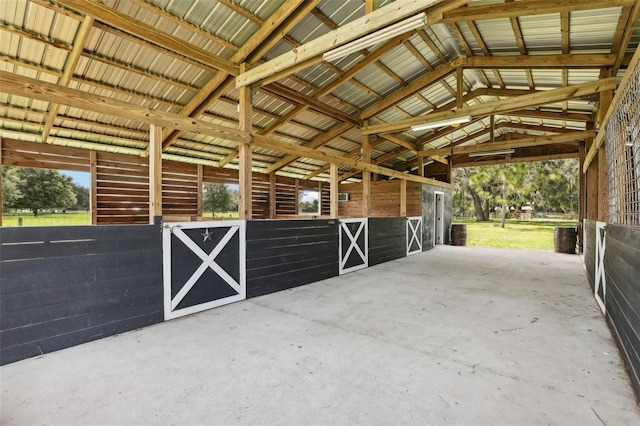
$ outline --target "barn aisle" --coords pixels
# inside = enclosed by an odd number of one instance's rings
[[[593,298],[579,256],[546,252],[439,246],[433,250],[302,287],[271,294],[1,367],[1,424],[97,425],[102,424],[436,424],[560,424],[567,425],[638,424],[640,412],[611,334]]]

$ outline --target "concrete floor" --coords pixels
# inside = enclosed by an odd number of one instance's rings
[[[431,251],[314,284],[250,300],[1,367],[1,424],[115,425],[134,424],[291,424],[547,425],[640,425],[640,413],[612,337],[593,300],[579,256],[541,252],[440,246]]]

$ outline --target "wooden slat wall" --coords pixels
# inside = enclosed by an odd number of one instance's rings
[[[162,182],[162,203],[163,215],[198,215],[198,196],[201,190],[198,186],[198,165],[176,163],[178,162],[163,161]]]
[[[96,158],[97,162],[96,199],[97,224],[137,224],[149,223],[149,182],[148,159],[134,156],[98,152]]]
[[[371,182],[371,204],[370,217],[398,217],[400,214],[400,180],[396,180]],[[340,184],[339,193],[350,193],[350,201],[343,201],[339,202],[339,217],[362,217],[362,184],[358,183]],[[422,184],[415,182],[407,182],[407,216],[420,216],[422,211]]]
[[[2,151],[2,165],[40,168],[89,172],[89,161],[90,151],[73,148],[41,144],[31,143],[3,138],[1,147]]]
[[[138,226],[22,227],[0,228],[0,310],[2,314],[0,318],[0,363],[4,364],[54,351],[163,321],[162,252],[161,233],[158,225]]]
[[[254,297],[318,281],[338,275],[338,220],[270,220],[266,221],[247,221],[246,269],[247,297]]]

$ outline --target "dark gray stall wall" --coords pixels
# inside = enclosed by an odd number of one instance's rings
[[[337,220],[270,220],[268,221],[248,221],[246,231],[246,275],[247,297],[254,297],[318,281],[338,275],[338,228],[339,224]]]
[[[368,246],[369,252],[368,264],[371,266],[406,256],[406,218],[401,217],[395,218],[369,218],[368,226],[369,234]]]
[[[28,228],[0,228],[1,251],[0,256],[0,364],[6,364],[163,321],[162,286],[162,251],[160,227],[155,225],[116,226]]]
[[[443,193],[444,206],[443,207],[444,233],[443,244],[450,244],[450,229],[452,221],[452,190],[447,188],[426,184],[422,184],[422,207],[423,229],[423,251],[434,248],[435,191]]]
[[[604,267],[606,279],[606,296],[605,300],[608,322],[613,332],[636,393],[640,398],[640,252],[640,229],[634,227],[606,224],[606,247],[604,259]]]

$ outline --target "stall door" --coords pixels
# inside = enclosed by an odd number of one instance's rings
[[[606,277],[604,267],[604,259],[606,247],[606,222],[596,222],[595,272],[595,283],[594,296],[603,313],[606,314]]]
[[[211,221],[207,222],[169,223],[163,224],[164,315],[166,320],[201,311],[245,299],[246,295],[245,268],[245,221]]]
[[[368,267],[368,218],[358,218],[356,219],[340,219],[340,226],[339,242],[340,256],[339,273],[343,274]]]
[[[407,252],[406,251],[407,256],[419,253],[422,251],[422,217],[407,217],[406,230]]]

